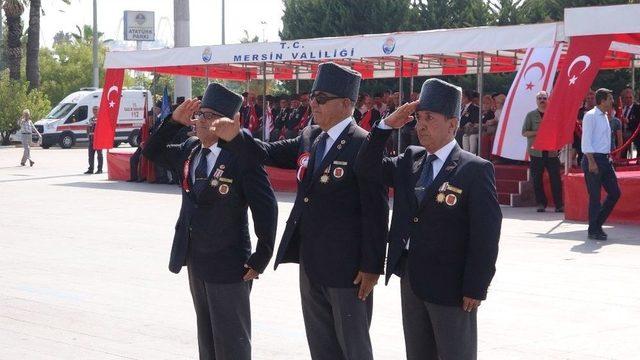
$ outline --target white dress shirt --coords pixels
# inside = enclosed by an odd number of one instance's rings
[[[209,175],[215,165],[217,158],[220,154],[221,148],[217,146],[217,142],[208,148],[212,151],[207,155],[207,174]],[[192,160],[190,168],[190,174],[192,182],[195,183],[195,171],[200,161],[202,154],[201,150],[197,152],[197,153]]]
[[[584,114],[582,125],[582,136],[581,140],[582,150],[583,153],[594,153],[609,154],[611,150],[611,129],[607,115],[601,111],[598,107],[595,107]]]
[[[335,142],[340,136],[347,126],[353,121],[353,117],[350,116],[335,125],[326,132],[328,135],[326,142],[325,150],[322,159],[327,154]]]
[[[432,166],[432,170],[433,180],[435,179],[444,165],[447,159],[452,151],[456,145],[455,138],[434,153],[437,158],[431,162]],[[378,128],[388,130],[392,128],[385,123],[384,119],[378,123]],[[410,239],[408,239],[405,247],[408,251],[409,247]],[[426,157],[432,154],[427,151]]]

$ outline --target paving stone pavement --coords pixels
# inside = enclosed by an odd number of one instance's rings
[[[175,275],[167,270],[170,245],[180,202],[179,191],[175,186],[107,181],[107,175],[82,175],[86,168],[86,148],[66,150],[33,148],[34,168],[19,166],[21,148],[1,147],[0,152],[0,359],[195,359],[197,355],[195,320],[185,272]],[[563,221],[562,214],[549,213],[539,214],[532,210],[503,207],[504,218],[497,272],[487,300],[479,310],[479,359],[640,359],[640,226],[606,226],[611,240],[604,242],[586,241],[586,224]],[[275,273],[271,267],[253,284],[252,301],[254,359],[309,359],[299,303],[297,265],[284,265]],[[388,285],[375,287],[372,333],[375,359],[405,359],[397,278]],[[279,197],[279,236],[292,206],[293,195],[281,193]]]

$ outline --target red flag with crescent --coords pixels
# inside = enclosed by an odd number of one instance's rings
[[[119,110],[124,74],[124,69],[107,69],[105,76],[105,81],[103,89],[94,137],[93,147],[96,149],[111,149],[113,145]]]
[[[257,113],[255,104],[250,106],[249,118],[249,122],[248,127],[249,131],[253,133],[259,129],[260,123]]]
[[[573,134],[576,123],[577,114],[583,99],[597,74],[611,44],[612,35],[597,35],[593,36],[577,36],[571,38],[565,62],[559,72],[559,76],[549,100],[549,104],[532,148],[540,150],[557,150],[573,141]]]

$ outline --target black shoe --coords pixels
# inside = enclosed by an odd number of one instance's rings
[[[140,180],[136,179],[128,179],[130,180],[126,180],[126,182],[137,182]]]
[[[594,233],[589,233],[588,235],[588,239],[596,240],[601,241],[606,241],[607,239],[607,234],[602,231]]]
[[[545,210],[546,212],[545,207],[538,207],[536,210],[536,212],[541,213],[545,212]]]
[[[564,211],[564,207],[562,206],[555,209],[556,214],[557,213],[563,213]]]
[[[21,166],[25,166],[25,163],[21,163]]]
[[[93,170],[90,169],[85,172],[83,173],[86,174],[93,174]]]
[[[36,163],[34,161],[30,160],[29,159],[30,165],[30,167],[34,167],[32,166]]]
[[[95,174],[101,174],[104,172],[100,169],[96,171]]]

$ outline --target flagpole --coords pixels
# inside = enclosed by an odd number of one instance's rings
[[[267,66],[266,62],[263,62],[263,67],[262,71],[263,75],[263,88],[262,109],[262,115],[263,137],[262,141],[268,141],[267,133],[266,118],[265,113],[266,115],[266,93],[267,89],[266,74]]]
[[[403,94],[403,73],[404,67],[403,69],[404,61],[404,56],[400,55],[400,63],[399,84],[399,94],[398,107],[402,106]],[[399,155],[401,151],[401,136],[402,128],[397,129],[398,133],[397,134],[397,154],[395,155]]]
[[[478,123],[478,156],[482,157],[482,125],[483,111],[482,107],[483,103],[483,84],[484,62],[484,53],[479,51],[478,55],[477,68],[478,66],[477,75],[477,85],[479,96],[479,103],[480,107]]]

